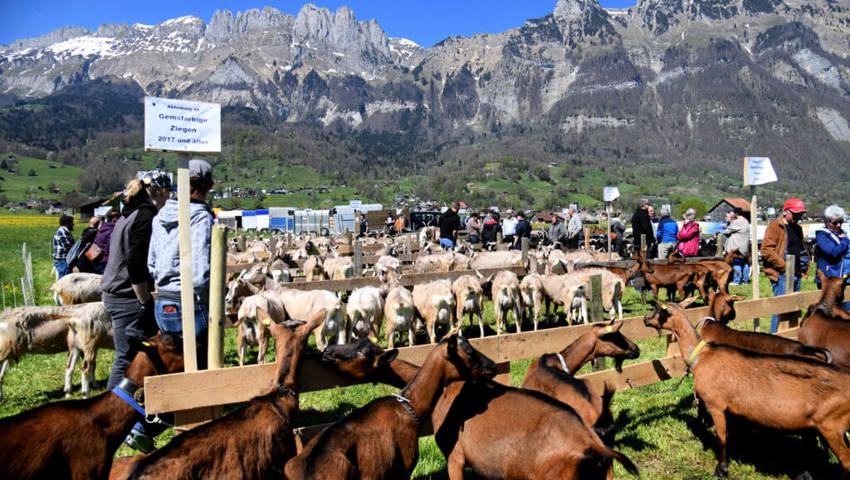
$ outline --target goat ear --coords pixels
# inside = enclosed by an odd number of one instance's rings
[[[747,299],[747,297],[739,295],[734,295],[736,296],[732,296],[729,298],[730,302],[743,301]]]
[[[399,351],[395,348],[390,350],[382,352],[379,356],[378,362],[378,366],[388,364],[397,358]]]

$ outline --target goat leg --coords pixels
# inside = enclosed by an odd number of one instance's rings
[[[727,439],[727,427],[725,411],[713,409],[707,405],[706,406],[715,426],[715,432],[717,440],[717,450],[716,454],[718,462],[714,473],[715,477],[722,478],[728,478]]]
[[[64,392],[66,397],[70,397],[72,392],[72,382],[73,372],[77,362],[80,353],[78,348],[71,346],[68,359],[66,363]]]
[[[0,363],[0,402],[4,401],[3,400],[3,378],[5,375],[5,373],[9,366],[9,361],[8,359],[4,359],[2,363],[1,365]]]

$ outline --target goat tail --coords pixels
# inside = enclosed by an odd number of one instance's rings
[[[603,454],[608,457],[618,461],[628,472],[635,476],[639,476],[639,471],[636,465],[627,457],[623,454],[619,452],[608,447],[604,447]]]

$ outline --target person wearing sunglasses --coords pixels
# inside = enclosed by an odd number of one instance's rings
[[[828,278],[842,277],[850,273],[850,241],[842,227],[845,214],[845,210],[837,205],[829,205],[824,211],[824,220],[825,228],[816,232],[815,255],[818,270],[822,272]],[[816,282],[820,288],[820,280],[816,276]]]

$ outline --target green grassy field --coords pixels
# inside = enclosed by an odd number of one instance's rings
[[[673,380],[618,393],[614,396],[613,409],[619,430],[615,448],[630,457],[641,470],[642,478],[671,480],[711,478],[715,463],[712,451],[713,435],[697,419],[697,409],[693,399],[693,380],[689,377],[683,381]],[[755,429],[750,425],[732,425],[730,448],[730,477],[738,479],[777,479],[794,478],[806,469],[817,479],[837,478],[837,462],[813,435],[788,434]],[[28,355],[10,368],[4,380],[5,399],[0,405],[0,417],[12,415],[45,403],[62,399],[63,371],[66,354]],[[359,385],[306,393],[301,396],[301,409],[295,419],[300,426],[332,421],[378,397],[394,392],[394,388],[381,385]],[[55,228],[55,217],[41,222],[16,216],[14,227],[7,216],[0,216],[0,271],[4,276],[18,268],[21,242],[28,241],[45,248]],[[431,437],[420,439],[420,459],[413,478],[446,478],[445,460]],[[667,344],[661,337],[638,341],[642,357],[625,364],[665,357]],[[38,291],[44,291],[49,285],[51,263],[48,255],[33,256]],[[638,293],[628,288],[624,301],[627,316],[642,314],[650,307],[641,304]],[[100,350],[95,377],[105,384],[113,356],[112,351]],[[226,332],[226,350],[225,363],[229,366],[236,365],[235,332],[231,329]],[[519,386],[531,359],[511,363],[511,381]],[[749,296],[748,286],[732,286],[732,292]],[[169,431],[158,438],[158,445],[163,446],[174,434]],[[615,465],[616,478],[630,478],[621,466]],[[762,277],[762,297],[769,296],[769,283]],[[51,302],[47,291],[38,296],[41,303]],[[751,328],[751,322],[738,322],[732,325],[738,328]],[[489,305],[485,319],[492,324],[494,319]],[[123,446],[118,452],[119,456],[133,454]],[[813,282],[806,280],[803,289],[814,289]],[[762,319],[761,330],[768,328],[768,319]],[[78,373],[75,377],[75,388],[79,388]],[[476,326],[469,333],[477,333]]]
[[[14,169],[16,173],[0,169],[0,195],[4,195],[9,201],[22,201],[30,198],[51,200],[61,198],[63,194],[77,189],[81,168],[62,164],[57,162],[21,156],[17,156],[17,163],[9,162],[6,155],[2,155],[0,158],[6,159],[8,166]],[[50,192],[53,187],[58,189],[57,193]]]

